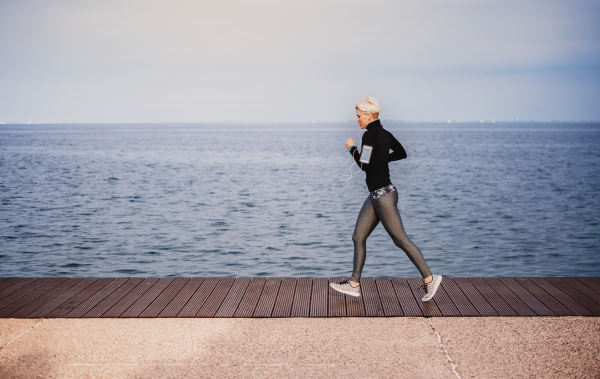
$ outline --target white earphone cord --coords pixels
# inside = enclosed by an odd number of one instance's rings
[[[353,176],[358,174],[362,169],[362,161],[361,163],[359,171],[358,171],[354,173],[352,171],[352,167],[357,163],[355,162],[354,161],[350,167],[350,174],[345,174],[340,176],[340,180],[343,181],[347,181],[351,180]],[[364,132],[364,130],[360,130],[362,131],[359,131],[359,146],[362,146],[362,136],[361,132]],[[353,152],[353,161],[354,159],[354,155],[358,148]],[[343,179],[344,177],[348,177],[347,179]]]

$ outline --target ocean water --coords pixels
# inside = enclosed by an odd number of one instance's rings
[[[358,212],[367,195],[363,172],[346,182],[339,180],[353,162],[343,145],[348,137],[358,140],[357,124],[197,124],[109,125],[0,125],[0,276],[347,276],[351,273],[353,249],[351,237]],[[423,124],[383,123],[407,149],[408,159],[390,164],[391,177],[399,192],[399,207],[408,236],[420,247],[433,272],[451,276],[600,276],[600,124],[581,123]],[[418,271],[379,225],[367,241],[368,254],[363,276],[418,276]]]

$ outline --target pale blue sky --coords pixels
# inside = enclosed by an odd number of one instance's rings
[[[382,106],[381,118],[403,120],[600,119],[600,2],[596,0],[440,1],[356,1],[352,0],[286,1],[246,1],[58,0],[52,1],[0,0],[0,122],[209,122],[346,121],[352,118],[356,100],[375,95]]]

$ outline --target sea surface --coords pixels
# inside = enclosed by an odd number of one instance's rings
[[[343,144],[350,137],[359,140],[358,124],[221,124],[79,125],[0,125],[0,276],[348,276],[352,269],[353,246],[351,238],[355,221],[367,193],[363,172],[344,182],[339,177],[349,172],[352,161]],[[391,177],[399,192],[399,207],[408,235],[421,250],[433,272],[449,276],[600,276],[600,123],[528,123],[438,124],[382,123],[406,148],[409,158],[390,164]],[[364,276],[418,276],[418,271],[379,225],[368,239]]]

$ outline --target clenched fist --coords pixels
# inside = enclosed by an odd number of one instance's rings
[[[352,146],[355,145],[353,140],[354,139],[350,138],[346,141],[346,149],[348,149]]]

